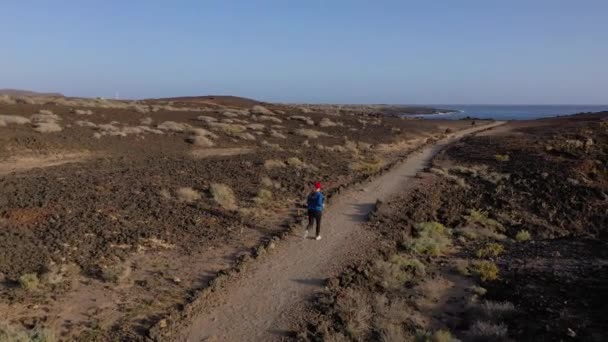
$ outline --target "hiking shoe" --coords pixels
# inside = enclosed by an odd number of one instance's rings
[[[322,239],[323,238],[319,235],[317,236],[316,236],[315,240],[317,240],[317,241]]]
[[[307,230],[309,229],[305,230],[305,232],[303,236],[304,239],[307,239],[309,234],[309,230]]]

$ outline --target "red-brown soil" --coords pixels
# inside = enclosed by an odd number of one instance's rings
[[[0,198],[0,320],[25,328],[40,326],[54,330],[60,339],[102,340],[143,338],[148,328],[159,321],[167,311],[184,305],[222,269],[230,266],[240,254],[247,253],[260,242],[282,229],[281,225],[299,205],[312,181],[321,180],[329,193],[337,188],[368,177],[424,143],[444,136],[447,129],[454,131],[472,126],[470,121],[433,121],[303,112],[296,107],[266,105],[272,114],[240,113],[233,119],[225,114],[230,108],[191,103],[186,110],[176,103],[152,110],[145,102],[125,108],[62,105],[62,101],[53,99],[43,104],[0,104],[0,114],[29,118],[41,110],[50,110],[60,118],[61,131],[45,133],[34,131],[34,123],[10,124],[0,127],[0,171]],[[208,116],[232,125],[231,119],[263,125],[261,129],[246,128],[256,140],[245,140],[211,128],[197,116]],[[207,153],[204,158],[193,156],[210,148],[188,144],[190,128],[204,128],[215,134],[213,149],[246,149],[252,152],[239,154]],[[234,192],[240,210],[226,210],[214,201],[209,189],[212,183],[227,184]],[[184,131],[162,130],[161,134],[131,128],[143,126],[154,131],[167,120],[191,126]],[[272,199],[269,204],[253,200],[265,184],[264,177],[270,178]],[[193,188],[201,198],[190,202],[179,199],[178,188]],[[292,156],[303,162],[274,168],[264,167],[269,160],[288,161]],[[41,281],[35,288],[26,289],[20,279],[25,275],[34,275]],[[297,129],[311,129],[327,134],[318,138],[308,138],[296,134]],[[124,136],[98,135],[107,124],[120,129]],[[296,119],[288,119],[292,115],[306,116],[315,123],[310,125]],[[319,122],[326,117],[339,125],[321,127]],[[355,148],[345,149],[346,142],[360,143]],[[77,110],[92,110],[91,114],[79,114]],[[286,137],[270,134],[273,129]],[[142,125],[142,118],[152,122]],[[246,105],[229,102],[236,107]],[[128,102],[115,102],[123,106]]]

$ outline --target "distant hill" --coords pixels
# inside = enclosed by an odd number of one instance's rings
[[[234,96],[224,95],[208,95],[206,96],[197,96],[177,97],[167,98],[149,99],[144,101],[151,101],[149,102],[158,101],[171,101],[182,104],[196,105],[197,104],[211,104],[232,107],[251,107],[255,105],[262,104],[263,102],[247,98]]]
[[[10,89],[0,89],[0,95],[19,96],[38,96],[59,97],[64,97],[64,95],[60,93],[45,93],[26,90]]]

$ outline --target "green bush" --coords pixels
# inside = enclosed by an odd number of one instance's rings
[[[506,162],[510,160],[510,156],[508,155],[502,155],[498,154],[494,156],[497,161],[502,162]]]
[[[414,225],[415,238],[411,240],[408,244],[409,249],[418,254],[430,256],[439,256],[443,254],[451,244],[448,232],[443,225],[437,222],[424,222]]]
[[[477,261],[472,264],[470,268],[474,274],[475,274],[483,281],[490,281],[497,280],[499,275],[499,271],[498,267],[495,263],[488,261],[485,260],[481,261]]]

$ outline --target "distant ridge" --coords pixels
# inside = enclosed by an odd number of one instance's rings
[[[0,95],[19,96],[37,96],[58,97],[64,97],[64,95],[60,93],[45,93],[26,90],[12,89],[0,89]]]
[[[166,98],[148,99],[144,101],[170,101],[187,104],[212,104],[231,107],[251,107],[255,105],[262,104],[262,102],[252,99],[242,97],[226,95],[209,95],[205,96],[194,96],[176,97]]]

